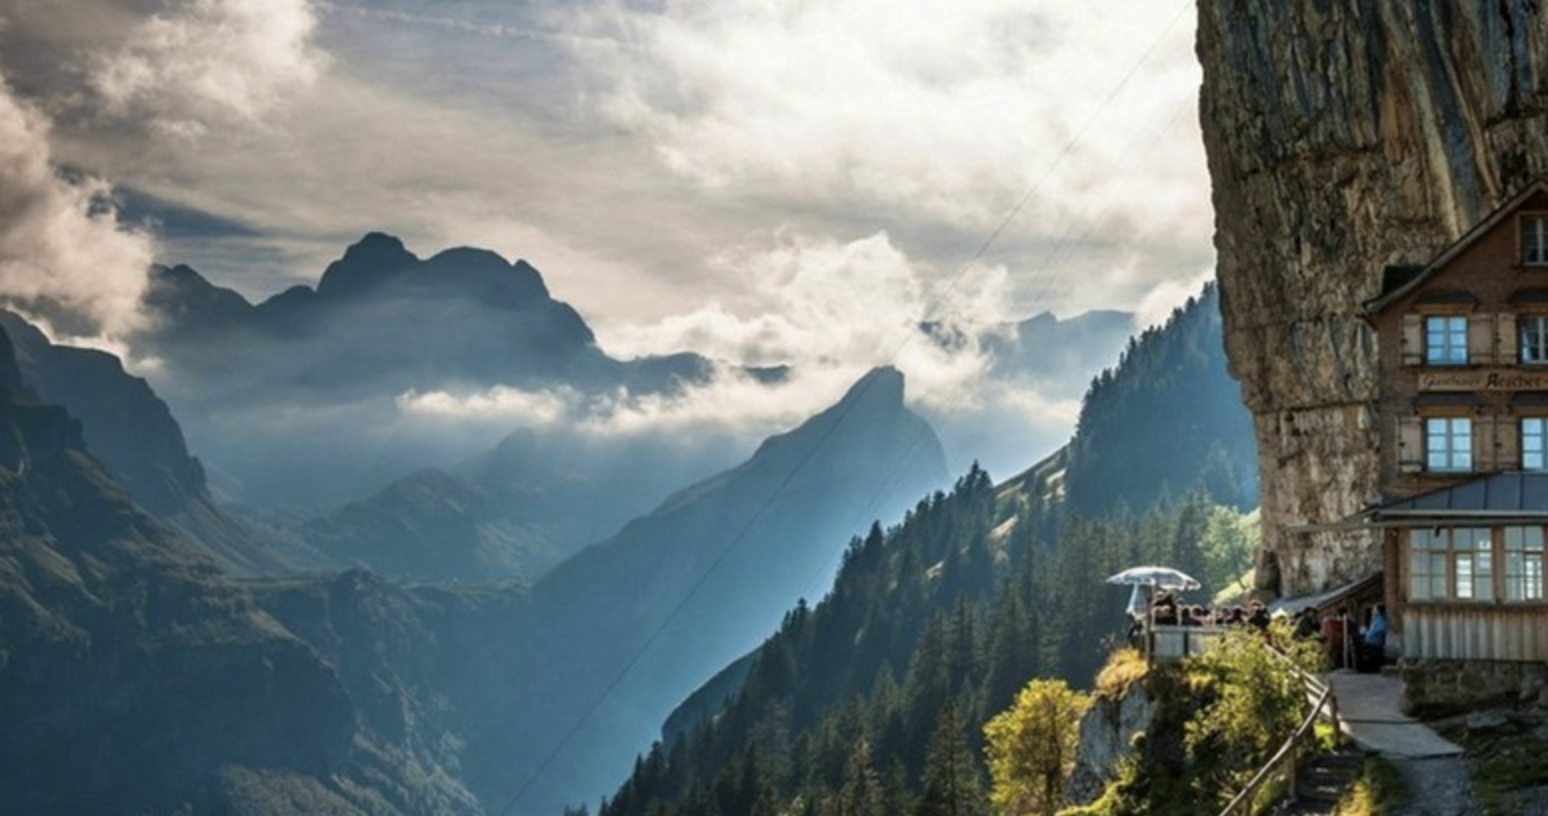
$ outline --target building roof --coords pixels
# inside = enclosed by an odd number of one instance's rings
[[[1487,475],[1454,485],[1383,504],[1366,511],[1365,515],[1374,521],[1411,518],[1444,519],[1480,518],[1494,520],[1512,518],[1535,519],[1548,518],[1548,472],[1507,471]]]
[[[1464,251],[1516,212],[1535,194],[1548,192],[1548,182],[1540,178],[1515,195],[1445,249],[1428,264],[1416,271],[1412,266],[1392,266],[1384,270],[1382,294],[1364,304],[1366,314],[1374,314],[1383,310],[1394,301],[1408,294],[1420,286]]]
[[[1351,582],[1330,588],[1315,594],[1276,599],[1267,604],[1271,614],[1283,613],[1292,614],[1310,606],[1320,610],[1332,610],[1358,594],[1374,591],[1379,592],[1382,585],[1384,574],[1380,569]]]

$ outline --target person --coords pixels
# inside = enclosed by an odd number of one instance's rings
[[[1175,625],[1179,623],[1178,607],[1175,597],[1169,592],[1162,592],[1157,596],[1152,611],[1154,623],[1158,625]]]
[[[1348,608],[1340,605],[1334,615],[1324,618],[1322,622],[1322,634],[1333,669],[1352,668],[1351,651],[1355,645],[1351,636]]]
[[[1260,631],[1266,630],[1270,623],[1270,616],[1266,608],[1262,602],[1255,599],[1249,605],[1249,611],[1247,619],[1248,623]]]
[[[1314,639],[1320,636],[1316,611],[1314,606],[1304,606],[1295,618],[1294,636],[1298,639]]]
[[[1365,630],[1362,640],[1359,668],[1364,671],[1378,671],[1385,657],[1385,641],[1388,629],[1388,625],[1382,604],[1375,604],[1371,610],[1370,620]]]

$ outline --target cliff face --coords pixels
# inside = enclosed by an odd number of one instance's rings
[[[1378,441],[1371,411],[1376,397],[1376,341],[1358,314],[1362,302],[1376,295],[1386,265],[1424,263],[1531,180],[1548,172],[1548,15],[1535,0],[1500,0],[1491,3],[1301,0],[1279,3],[1199,0],[1197,51],[1204,70],[1201,116],[1213,188],[1221,304],[1228,356],[1254,420],[1259,449],[1265,550],[1278,562],[1259,569],[1260,586],[1294,596],[1359,576],[1379,564],[1374,534],[1303,532],[1298,525],[1336,521],[1378,498]]]

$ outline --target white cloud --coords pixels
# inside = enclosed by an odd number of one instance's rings
[[[1177,112],[1193,111],[1199,72],[1191,53],[1191,3],[1028,4],[1022,0],[996,0],[954,5],[947,15],[934,0],[905,0],[884,4],[775,0],[754,4],[728,4],[707,0],[676,0],[650,12],[614,7],[586,19],[587,30],[613,32],[621,47],[586,51],[617,84],[603,102],[614,120],[653,139],[663,163],[707,187],[798,190],[815,199],[857,201],[874,208],[923,210],[963,227],[991,229],[1032,184],[1029,218],[1054,226],[1098,195],[1147,224],[1156,221],[1150,191],[1171,195],[1178,183],[1189,187],[1194,211],[1208,213],[1198,138],[1170,139]],[[1129,165],[1139,152],[1146,162],[1121,190],[1106,186],[1115,166]]]
[[[989,362],[977,343],[980,337],[1020,318],[1007,294],[1011,282],[1005,268],[974,265],[942,273],[905,256],[884,233],[847,243],[803,239],[786,231],[775,237],[774,246],[746,247],[722,254],[713,264],[720,275],[745,278],[744,296],[734,303],[711,302],[698,309],[650,324],[618,327],[601,335],[602,345],[615,355],[634,356],[688,349],[743,366],[789,365],[793,375],[789,393],[819,394],[830,400],[838,383],[849,383],[874,366],[894,365],[907,375],[910,402],[942,412],[976,410],[987,394],[983,378]],[[925,321],[942,323],[958,342],[948,347],[926,338],[920,328]],[[800,399],[803,409],[821,406],[816,399]]]
[[[201,134],[213,123],[235,120],[257,122],[289,97],[310,87],[324,68],[328,58],[310,42],[318,21],[309,0],[192,0],[168,13],[155,16],[138,25],[122,48],[100,57],[89,81],[112,114],[148,114],[162,132],[184,136]]]
[[[1137,325],[1141,327],[1159,326],[1164,324],[1174,310],[1182,306],[1189,298],[1198,296],[1205,284],[1214,279],[1214,269],[1205,269],[1186,280],[1164,280],[1154,286],[1140,301],[1135,311]]]
[[[709,302],[697,310],[668,317],[654,324],[620,326],[602,335],[602,344],[613,353],[629,356],[689,349],[746,365],[792,364],[802,366],[842,363],[857,367],[896,363],[901,355],[912,354],[920,321],[948,318],[957,323],[981,327],[1011,320],[1004,298],[1008,277],[1003,268],[974,265],[943,273],[909,259],[884,232],[850,242],[806,238],[786,230],[761,245],[743,245],[718,254],[709,264],[713,277],[737,280],[735,300]]]
[[[592,396],[568,388],[528,391],[502,386],[468,393],[408,392],[395,400],[400,413],[412,422],[451,427],[496,429],[520,427],[562,434],[577,434],[595,439],[650,436],[681,439],[683,447],[692,447],[695,442],[730,438],[747,444],[792,426],[835,401],[859,374],[850,370],[826,368],[783,383],[765,384],[733,368],[721,369],[710,382],[684,389],[681,393],[637,395],[622,391]]]
[[[103,346],[105,337],[121,336],[141,320],[138,305],[155,247],[149,235],[123,229],[116,220],[108,184],[95,178],[68,180],[60,175],[52,160],[49,123],[41,112],[17,99],[0,77],[0,294],[0,301],[45,325],[57,340],[75,340]]]
[[[527,392],[505,386],[499,386],[488,390],[466,395],[456,395],[441,391],[420,392],[412,391],[398,396],[395,401],[399,410],[406,414],[431,419],[470,420],[517,426],[550,426],[565,417],[576,397],[572,391]]]

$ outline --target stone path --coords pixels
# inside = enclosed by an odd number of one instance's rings
[[[1401,775],[1408,793],[1408,804],[1400,816],[1470,816],[1479,812],[1471,787],[1468,765],[1459,746],[1442,737],[1425,724],[1403,714],[1400,709],[1402,682],[1396,675],[1335,672],[1324,678],[1332,687],[1338,703],[1341,730],[1359,748],[1386,757]]]
[[[1415,759],[1462,755],[1462,748],[1439,735],[1426,725],[1402,713],[1400,709],[1402,682],[1396,675],[1380,673],[1358,673],[1341,671],[1326,675],[1324,679],[1332,686],[1337,702],[1341,729],[1358,747],[1391,759]]]

